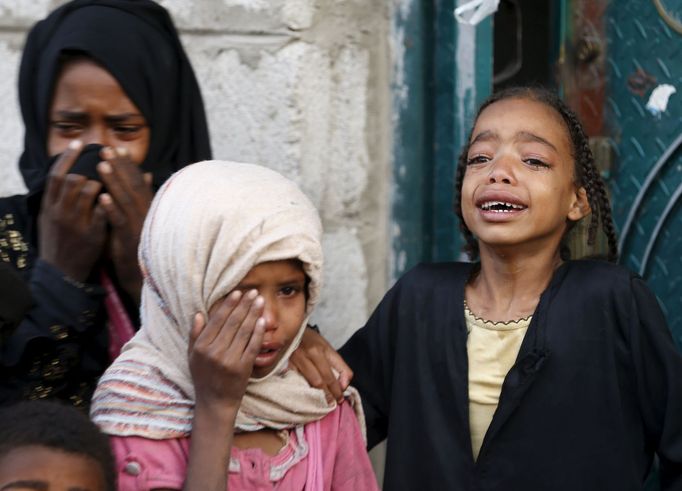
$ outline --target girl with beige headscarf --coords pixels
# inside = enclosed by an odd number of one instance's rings
[[[298,373],[288,369],[288,358],[299,342],[312,309],[318,299],[322,266],[321,227],[317,211],[297,186],[274,171],[256,165],[213,161],[194,164],[172,176],[157,194],[145,222],[138,256],[145,277],[142,297],[141,328],[100,381],[92,403],[91,417],[110,436],[119,466],[119,490],[181,489],[244,489],[329,490],[334,489],[377,490],[363,441],[364,424],[359,399],[354,389],[347,392],[347,403],[328,403],[323,391],[310,387]]]

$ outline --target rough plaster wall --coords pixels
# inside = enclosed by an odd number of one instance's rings
[[[389,118],[388,31],[388,8],[382,0],[162,0],[175,19],[203,90],[215,157],[266,164],[297,181],[320,209],[325,227],[324,245],[326,260],[324,296],[314,318],[335,345],[341,344],[364,321],[385,290],[390,245],[387,239],[390,126]],[[0,196],[24,191],[16,166],[23,134],[16,101],[16,71],[26,29],[63,0],[0,0],[0,151],[4,157],[0,166]]]

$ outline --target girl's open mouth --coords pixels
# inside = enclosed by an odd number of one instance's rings
[[[259,367],[268,367],[275,362],[280,351],[280,347],[276,347],[262,347],[259,353],[256,357],[254,362],[254,366]]]
[[[523,205],[515,203],[498,201],[489,201],[482,203],[478,206],[481,210],[489,212],[500,213],[509,213],[526,209],[527,207]]]

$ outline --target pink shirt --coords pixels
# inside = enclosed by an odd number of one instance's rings
[[[308,459],[308,444],[309,426],[318,424],[324,487],[322,491],[378,491],[378,486],[365,447],[355,414],[348,403],[344,403],[318,422],[307,425],[305,429],[291,430],[288,444],[275,456],[269,456],[259,449],[239,449],[233,446],[228,479],[229,491],[262,491],[277,490],[296,491],[305,489]],[[111,437],[112,448],[116,459],[119,491],[147,491],[158,488],[183,489],[189,455],[190,438],[163,440],[153,440],[140,437]]]

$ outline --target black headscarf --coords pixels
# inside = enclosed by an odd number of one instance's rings
[[[74,0],[53,11],[47,18],[37,23],[30,32],[24,49],[19,76],[19,99],[25,126],[25,146],[19,165],[30,194],[42,190],[50,161],[46,151],[49,111],[59,69],[60,56],[64,53],[83,54],[104,67],[119,83],[132,102],[140,109],[150,127],[151,138],[148,153],[142,168],[154,174],[154,185],[159,186],[172,173],[187,164],[212,157],[203,103],[197,82],[170,16],[164,8],[150,0]]]

